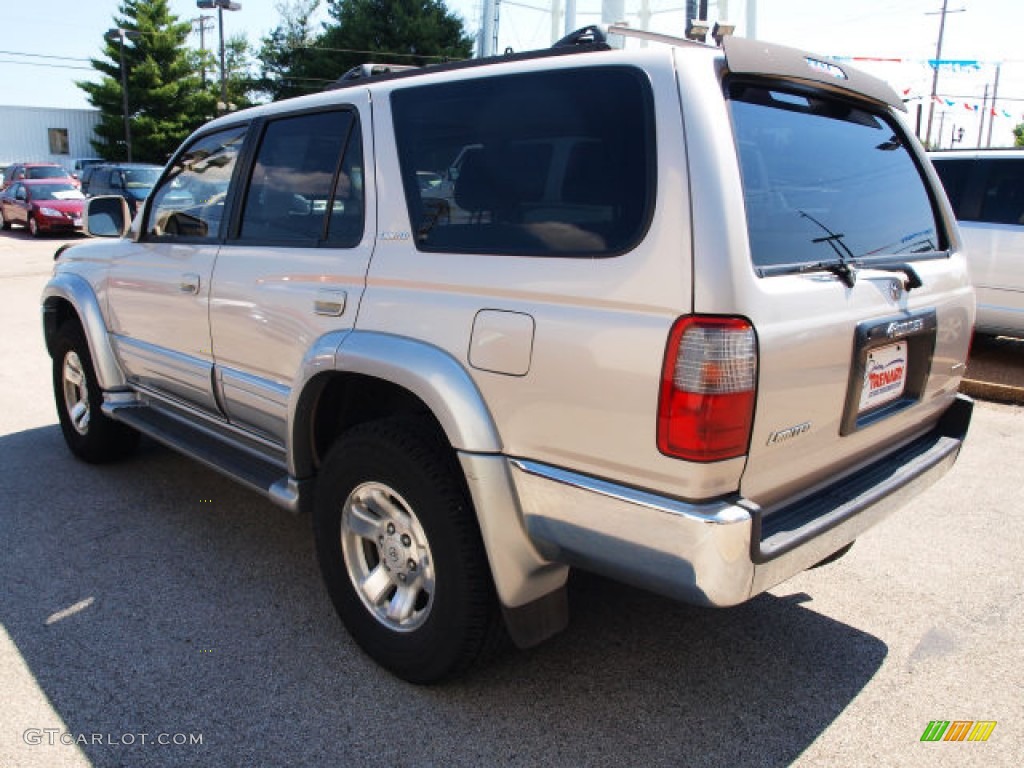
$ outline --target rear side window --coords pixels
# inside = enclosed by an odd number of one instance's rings
[[[1024,151],[1019,158],[933,158],[933,164],[940,177],[956,216],[959,220],[999,224],[1024,225]]]
[[[1019,225],[1024,224],[1024,162],[1010,160],[983,160],[984,183],[982,191],[979,220],[984,222]]]
[[[391,95],[404,188],[414,237],[420,250],[547,256],[608,256],[626,251],[638,242],[648,226],[655,182],[653,112],[649,85],[640,71],[623,67],[590,68],[508,76],[402,89]]]
[[[898,255],[903,259],[914,253],[931,253],[943,248],[931,198],[919,168],[905,145],[904,133],[888,118],[840,100],[746,84],[732,84],[729,100],[740,162],[752,259],[756,267],[766,267]]]
[[[933,164],[939,176],[955,215],[959,219],[964,218],[967,213],[965,203],[968,197],[968,191],[975,165],[971,160],[934,160]]]

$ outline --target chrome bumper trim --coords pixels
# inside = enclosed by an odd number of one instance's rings
[[[712,501],[691,503],[642,491],[534,461],[509,458],[528,536],[543,558],[592,571],[686,602],[712,606],[736,605],[802,571],[834,553],[944,475],[955,462],[970,420],[972,402],[960,395],[932,431],[914,443],[913,460],[905,464],[906,452],[897,451],[868,468],[878,480],[865,484],[861,471],[788,508],[787,513],[800,524],[787,537],[786,545],[772,549],[770,541],[760,542],[764,512],[755,504],[738,496]]]

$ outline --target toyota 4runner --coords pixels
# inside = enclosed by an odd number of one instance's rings
[[[72,453],[92,463],[128,455],[143,433],[227,474],[290,510],[309,510],[326,589],[351,635],[369,655],[407,681],[436,681],[464,670],[506,633],[521,648],[543,641],[567,624],[566,580],[570,567],[593,571],[693,604],[730,607],[846,549],[857,536],[951,468],[969,426],[972,402],[957,394],[974,322],[974,299],[953,217],[934,172],[898,113],[904,106],[890,87],[841,63],[760,42],[727,38],[721,48],[618,29],[635,42],[617,49],[591,28],[548,50],[347,80],[331,91],[229,114],[197,130],[175,155],[130,227],[121,198],[91,199],[86,227],[99,238],[62,251],[43,297],[43,319],[61,428]]]

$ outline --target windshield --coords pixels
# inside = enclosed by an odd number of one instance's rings
[[[36,200],[80,200],[85,198],[79,189],[70,184],[46,184],[44,185],[33,185],[31,192],[32,198]]]
[[[26,178],[33,179],[60,178],[64,178],[70,175],[62,168],[54,166],[38,166],[36,167],[30,167],[26,168]]]
[[[130,189],[139,188],[150,188],[154,186],[160,174],[162,169],[157,168],[153,169],[125,169],[123,172],[125,187]]]
[[[919,170],[904,143],[903,133],[886,117],[858,108],[844,101],[745,84],[733,84],[729,98],[740,162],[752,258],[757,267],[898,256],[903,260],[920,253],[933,253],[942,247],[931,200]]]

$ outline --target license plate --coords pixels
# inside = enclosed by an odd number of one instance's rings
[[[76,227],[81,227],[82,225],[82,218],[80,217],[74,217],[73,220],[73,225]]]
[[[907,374],[907,342],[901,342],[872,349],[867,356],[863,385],[859,405],[859,412],[865,412],[901,397],[905,389]]]

